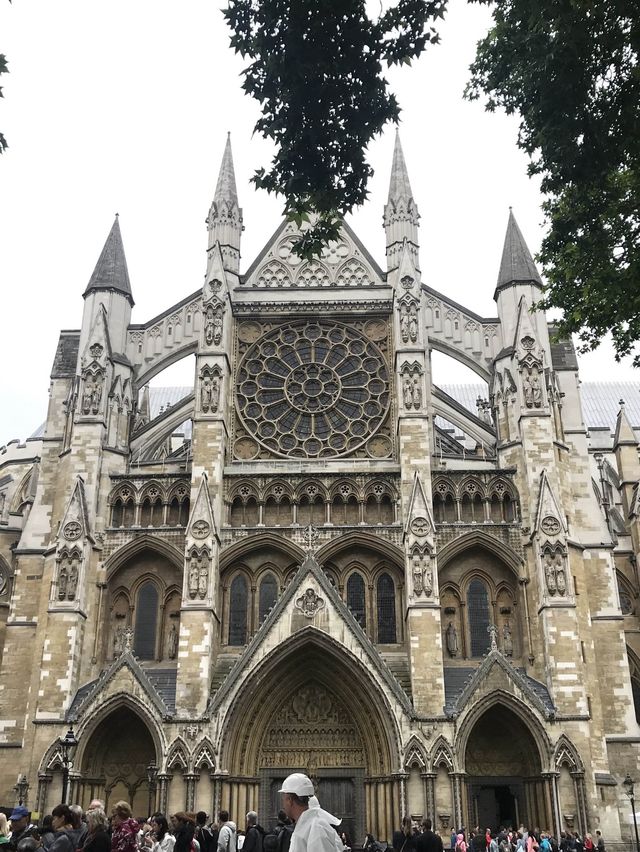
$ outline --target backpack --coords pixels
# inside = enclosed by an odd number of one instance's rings
[[[213,852],[212,848],[213,844],[213,835],[211,829],[206,826],[199,826],[196,831],[195,838],[200,845],[201,852]]]

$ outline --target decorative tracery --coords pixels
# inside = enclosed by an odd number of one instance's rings
[[[270,331],[248,349],[242,361],[238,374],[237,399],[239,413],[247,430],[267,449],[280,456],[320,458],[345,455],[363,445],[381,426],[388,411],[390,401],[388,368],[379,347],[355,328],[325,321],[289,324]]]

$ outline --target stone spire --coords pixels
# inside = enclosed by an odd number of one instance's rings
[[[417,206],[414,200],[398,130],[396,132],[388,197],[383,216],[386,238],[387,269],[391,270],[397,267],[402,253],[403,243],[406,238],[410,252],[413,256],[414,262],[418,267],[418,227],[419,215]]]
[[[498,278],[496,293],[503,287],[519,283],[532,283],[542,286],[542,281],[529,250],[510,207],[509,216],[502,257]]]
[[[102,251],[84,294],[85,299],[91,292],[100,291],[111,291],[125,295],[131,306],[134,304],[119,223],[119,218],[117,213],[115,219]]]
[[[243,227],[242,222],[242,211],[239,207],[230,137],[228,133],[213,200],[207,219],[208,237],[207,253],[209,258],[218,241],[227,270],[237,273],[239,269],[240,249],[240,238]]]
[[[628,445],[635,448],[638,444],[635,434],[626,411],[624,400],[620,400],[620,408],[617,417],[614,441],[614,450],[618,447],[624,445]]]

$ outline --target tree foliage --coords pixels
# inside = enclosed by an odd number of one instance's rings
[[[8,72],[8,68],[7,59],[5,55],[0,53],[0,75]],[[8,146],[6,139],[2,132],[0,132],[0,154],[4,152]],[[2,90],[2,87],[0,87],[0,98],[4,97]]]
[[[617,357],[629,354],[640,337],[640,21],[638,0],[496,0],[493,12],[493,27],[479,46],[466,96],[474,99],[485,94],[489,111],[501,107],[520,116],[518,144],[531,158],[529,172],[541,176],[548,231],[539,254],[549,284],[539,307],[563,309],[559,335],[578,334],[583,351],[596,348],[604,335],[611,330]],[[640,367],[640,354],[633,363]]]
[[[398,121],[400,108],[383,75],[383,66],[408,62],[421,54],[428,44],[439,41],[433,22],[444,14],[447,0],[399,0],[375,21],[367,15],[364,0],[250,0],[231,0],[224,14],[233,32],[231,43],[235,50],[252,61],[244,71],[243,89],[261,103],[262,114],[254,129],[276,143],[277,150],[269,169],[259,169],[252,178],[257,187],[285,196],[285,214],[300,225],[316,213],[317,217],[293,248],[302,258],[319,254],[326,242],[337,237],[340,218],[367,198],[367,183],[373,171],[365,158],[367,145],[388,121]]]

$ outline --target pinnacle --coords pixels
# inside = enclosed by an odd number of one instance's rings
[[[95,268],[85,291],[84,296],[93,291],[100,290],[114,290],[127,296],[133,306],[133,301],[125,254],[120,229],[118,213],[116,215],[114,221]]]
[[[230,133],[228,133],[216,187],[214,198],[215,203],[222,201],[233,202],[237,207],[238,203],[235,175],[231,145]]]
[[[620,408],[617,418],[614,442],[614,448],[625,444],[637,446],[637,440],[625,407],[624,400],[620,400]]]
[[[396,133],[389,189],[388,202],[394,201],[402,197],[406,199],[412,199],[413,195],[400,139],[399,131],[396,128]]]
[[[502,257],[497,283],[498,287],[515,282],[532,282],[542,286],[542,281],[511,208],[509,208],[509,217]]]

